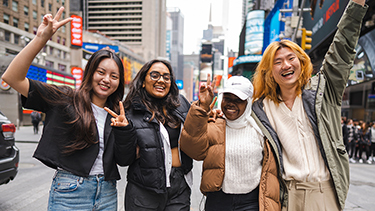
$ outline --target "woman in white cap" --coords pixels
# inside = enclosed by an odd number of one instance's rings
[[[213,121],[209,121],[211,109],[211,103],[214,97],[213,88],[208,80],[206,85],[200,86],[199,100],[193,103],[186,118],[180,141],[181,149],[189,156],[197,160],[203,160],[203,170],[200,188],[201,192],[206,196],[205,211],[236,210],[281,210],[280,197],[279,176],[276,166],[276,162],[268,142],[265,142],[263,133],[259,128],[257,124],[258,119],[251,112],[253,89],[251,82],[246,78],[242,76],[233,76],[228,79],[224,90],[220,93],[222,95],[221,109],[224,115],[223,119],[220,117]]]

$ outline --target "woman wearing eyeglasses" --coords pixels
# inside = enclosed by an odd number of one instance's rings
[[[192,159],[180,151],[178,142],[182,125],[189,109],[190,105],[184,97],[180,95],[173,74],[171,66],[167,61],[161,60],[152,60],[144,65],[133,80],[130,86],[130,90],[124,102],[125,111],[123,111],[118,115],[109,111],[114,117],[111,124],[116,127],[122,127],[122,132],[126,131],[126,136],[116,136],[115,147],[115,156],[117,163],[121,166],[125,166],[129,165],[127,176],[128,181],[125,196],[125,210],[133,211],[152,210],[168,211],[183,210],[190,211],[191,180]]]

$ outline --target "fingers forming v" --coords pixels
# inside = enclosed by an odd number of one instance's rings
[[[113,111],[107,107],[104,107],[105,112],[106,111],[112,116],[116,118],[120,115],[117,114]]]

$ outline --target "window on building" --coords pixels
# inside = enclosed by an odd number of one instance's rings
[[[48,7],[49,11],[52,11],[52,4],[50,3],[49,2]]]
[[[10,42],[10,38],[11,34],[9,31],[5,31],[4,33],[5,37],[5,41]]]
[[[37,19],[37,11],[33,11],[32,13],[33,15],[33,19]]]
[[[66,65],[60,64],[58,64],[58,70],[65,72],[66,68]]]
[[[3,0],[3,5],[4,7],[8,7],[9,5],[9,0]]]
[[[65,14],[66,14],[64,10],[62,14],[62,19],[65,19]]]
[[[14,44],[19,44],[20,36],[21,35],[14,34]]]
[[[41,0],[41,7],[44,7],[45,1],[46,0]]]
[[[64,24],[61,28],[62,33],[65,33],[66,27]]]
[[[65,45],[66,45],[66,38],[63,38],[62,40],[62,44]]]
[[[45,54],[47,50],[47,46],[44,46],[42,50]]]
[[[19,20],[18,19],[13,17],[13,25],[14,27],[18,27],[18,24]]]
[[[45,66],[51,68],[53,68],[54,64],[54,62],[46,60],[45,62]]]
[[[26,23],[25,21],[24,26],[25,31],[27,31],[28,33],[29,29],[29,23]]]
[[[56,52],[56,56],[57,58],[61,58],[61,50],[57,49],[54,51]]]
[[[33,28],[33,34],[36,35],[37,31],[37,27],[35,25]]]
[[[65,4],[65,0],[60,1],[62,2],[62,6],[66,5]]]
[[[35,6],[37,4],[37,0],[32,0],[32,2]]]
[[[57,36],[57,43],[59,43],[60,45],[61,37],[59,36]]]
[[[53,55],[53,50],[54,50],[52,46],[49,46],[49,54],[52,55]]]
[[[59,0],[56,0],[57,3],[59,3]]]
[[[8,15],[4,13],[3,15],[4,23],[9,24],[9,15]]]
[[[58,69],[61,71],[65,72],[66,68],[66,65],[60,64],[58,64]]]
[[[12,9],[13,11],[18,12],[18,2],[16,1],[12,1]]]
[[[26,6],[24,6],[24,15],[26,15],[26,17],[29,13],[29,8]]]
[[[64,50],[63,53],[63,59],[66,59],[67,54]]]

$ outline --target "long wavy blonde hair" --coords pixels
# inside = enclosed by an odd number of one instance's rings
[[[272,74],[274,59],[277,51],[282,48],[288,48],[292,50],[297,56],[300,62],[301,66],[301,73],[298,79],[297,94],[298,95],[302,92],[302,88],[307,84],[311,76],[313,70],[313,66],[309,57],[302,48],[295,43],[291,41],[287,40],[282,40],[271,43],[266,49],[260,62],[259,62],[254,75],[253,80],[254,91],[253,100],[254,101],[264,96],[267,97],[277,104],[277,105],[283,101],[278,97],[281,93],[279,86],[274,79]]]

